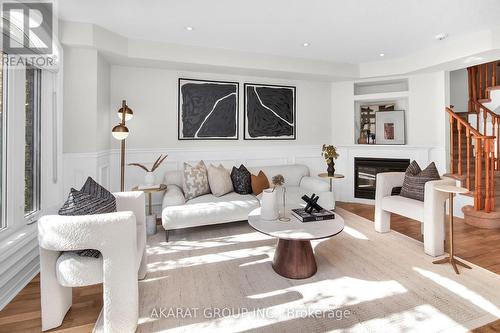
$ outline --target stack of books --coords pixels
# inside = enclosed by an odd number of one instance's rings
[[[311,222],[318,221],[335,219],[335,215],[334,212],[328,210],[322,209],[321,211],[317,212],[313,210],[313,212],[311,213],[306,212],[304,208],[299,208],[301,209],[292,209],[292,215],[300,221],[303,222]]]

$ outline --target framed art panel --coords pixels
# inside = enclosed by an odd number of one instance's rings
[[[244,140],[296,140],[296,87],[290,86],[286,86],[244,83]]]
[[[405,145],[405,114],[403,110],[395,111],[378,111],[375,113],[376,119],[376,144],[386,144]]]
[[[239,119],[238,115],[239,83],[235,82],[214,81],[193,79],[179,78],[178,85],[178,139],[181,140],[238,140],[238,125]]]

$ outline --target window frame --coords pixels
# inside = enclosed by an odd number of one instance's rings
[[[0,227],[0,232],[8,228],[8,199],[7,195],[8,179],[7,175],[8,173],[8,165],[7,161],[8,151],[8,140],[9,136],[8,132],[9,128],[8,123],[8,112],[9,79],[8,81],[9,74],[8,65],[4,63],[1,68],[2,74],[2,116],[1,123],[2,121],[1,156],[1,166],[0,170],[1,184],[0,188],[1,192]],[[5,56],[2,52],[0,56]]]
[[[41,188],[41,172],[42,174],[41,165],[41,115],[42,107],[41,103],[42,87],[42,69],[35,67],[30,67],[25,69],[34,69],[34,89],[33,124],[33,145],[34,143],[33,154],[33,209],[28,212],[24,212],[26,223],[30,224],[36,222],[41,212],[41,197],[42,193]]]

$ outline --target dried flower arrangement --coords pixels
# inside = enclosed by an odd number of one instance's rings
[[[141,168],[147,172],[154,172],[163,162],[166,158],[167,158],[168,154],[164,156],[161,154],[158,158],[154,163],[150,171],[147,167],[142,164],[136,163],[130,163],[127,165],[132,166],[136,166],[140,168]]]
[[[272,177],[272,183],[274,186],[273,191],[274,191],[276,187],[281,186],[285,183],[285,181],[284,177],[280,174],[277,175]]]

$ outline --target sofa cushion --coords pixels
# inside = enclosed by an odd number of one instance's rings
[[[76,286],[83,286],[101,283],[103,282],[103,261],[102,256],[94,257],[86,257],[78,255],[75,251],[68,251],[61,254],[57,260],[56,265],[56,273],[58,282],[63,286],[73,287]]]
[[[421,170],[417,162],[413,161],[408,167],[405,173],[405,177],[401,191],[401,196],[412,199],[418,200],[424,202],[425,183],[432,180],[439,180],[440,176],[434,163],[435,162],[430,163],[424,170]]]
[[[268,178],[267,178],[265,174],[264,174],[261,169],[258,174],[259,175],[255,175],[251,174],[251,181],[252,191],[254,195],[257,195],[263,192],[263,190],[268,188],[270,187]]]
[[[208,168],[208,179],[211,192],[214,196],[218,197],[233,191],[233,186],[230,174],[224,167],[221,163],[218,167],[211,164]]]
[[[236,193],[244,195],[252,193],[251,180],[251,174],[243,164],[239,168],[233,167],[231,173],[231,177],[233,185],[234,190]]]
[[[252,167],[248,170],[256,175],[261,169],[270,181],[276,175],[280,174],[284,177],[285,181],[285,186],[299,186],[301,179],[306,176],[310,175],[309,169],[307,166],[299,164],[292,165],[278,165],[274,166]]]
[[[423,222],[424,218],[424,203],[421,201],[397,195],[393,196],[386,196],[381,199],[381,208],[386,211],[392,212],[418,221]]]
[[[260,206],[259,200],[254,195],[240,195],[234,192],[218,197],[211,194],[203,195],[191,200],[187,201],[185,205],[164,207],[162,214],[162,221],[165,229],[176,229],[194,226],[205,225],[246,220],[250,212],[254,209]]]
[[[187,200],[209,193],[210,193],[210,189],[208,179],[207,169],[203,161],[200,161],[197,165],[193,166],[187,163],[184,163],[183,176],[183,188],[184,194]]]

